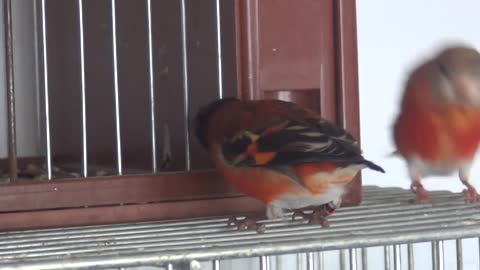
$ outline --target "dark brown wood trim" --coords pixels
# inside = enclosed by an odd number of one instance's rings
[[[322,67],[319,75],[320,87],[320,112],[323,118],[336,122],[336,110],[337,104],[335,94],[335,56],[334,38],[334,23],[333,4],[333,0],[323,1],[322,2],[323,7],[319,16],[320,23],[322,26],[322,31],[320,32],[321,38],[321,49],[320,60],[322,63]]]
[[[359,95],[358,82],[357,34],[356,29],[356,10],[355,1],[334,1],[335,35],[336,58],[335,56],[336,66],[337,111],[338,123],[348,130],[354,137],[360,141]],[[359,175],[350,185],[351,192],[344,198],[349,198],[348,204],[358,204],[361,200],[361,176]]]
[[[258,88],[259,62],[259,54],[258,11],[258,0],[235,0],[236,27],[237,32],[236,39],[237,61],[237,81],[239,97],[243,99],[256,99],[260,98]]]
[[[228,215],[242,215],[254,213],[259,214],[263,213],[264,207],[263,203],[254,199],[246,197],[235,197],[233,198],[211,199],[207,200],[187,201],[170,202],[154,204],[132,205],[88,208],[57,210],[48,210],[31,212],[7,213],[0,215],[0,231],[5,231],[48,228],[57,228],[64,227],[124,223],[187,218],[221,216]]]
[[[239,196],[237,192],[214,171],[166,173],[154,175],[135,175],[78,179],[53,180],[48,182],[13,183],[1,186],[0,193],[0,212],[25,211],[45,209],[55,209],[94,206],[157,202],[180,201]]]

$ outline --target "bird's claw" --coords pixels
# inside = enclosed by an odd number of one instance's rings
[[[416,204],[419,204],[429,202],[431,201],[431,197],[430,195],[421,184],[417,183],[411,185],[411,189],[416,195]]]
[[[320,224],[321,226],[326,228],[329,227],[329,223],[327,217],[331,215],[335,212],[336,208],[337,207],[332,205],[334,204],[326,204],[319,207],[313,208],[313,212],[309,214],[304,213],[305,208],[295,210],[292,216],[292,220],[299,216],[303,218],[304,219],[308,220],[308,224]]]
[[[465,200],[468,203],[476,203],[480,202],[480,194],[478,194],[475,188],[471,187],[468,188],[463,191]]]
[[[254,230],[258,233],[264,233],[266,230],[265,224],[261,224],[259,223],[255,220],[247,217],[243,220],[239,220],[235,217],[230,217],[228,221],[228,226],[236,226],[238,231],[250,230]]]

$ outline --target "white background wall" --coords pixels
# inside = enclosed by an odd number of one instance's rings
[[[408,187],[410,183],[403,162],[396,158],[386,157],[393,150],[391,127],[397,112],[402,87],[407,71],[422,57],[427,56],[441,44],[454,40],[466,41],[480,49],[480,0],[402,0],[396,1],[374,0],[357,0],[358,41],[359,57],[361,126],[362,145],[366,156],[382,165],[387,171],[386,175],[365,171],[363,175],[364,183],[371,185]],[[17,78],[17,99],[24,103],[17,104],[17,112],[20,118],[18,122],[19,155],[28,155],[38,152],[38,147],[35,143],[35,125],[34,72],[32,62],[34,50],[33,44],[29,39],[33,30],[32,22],[29,16],[15,16],[17,32],[15,54],[16,74],[30,74],[22,79]],[[428,189],[448,189],[459,192],[463,189],[456,177],[426,179],[425,184]],[[477,240],[465,242],[465,269],[479,269],[478,263]],[[427,269],[430,264],[429,246],[416,246],[418,269]],[[3,68],[3,50],[0,57],[0,115],[5,115],[5,92]],[[256,260],[243,263],[222,262],[222,266],[229,266],[233,269],[254,269],[259,266]],[[6,155],[5,118],[0,116],[0,157]],[[31,15],[31,0],[14,0],[14,14],[24,5],[24,14]],[[453,243],[446,243],[447,269],[454,269]],[[472,181],[480,189],[480,159],[472,172]],[[325,253],[329,266],[337,265],[338,257]],[[284,261],[284,269],[292,269],[295,255]],[[383,255],[379,249],[369,252],[370,258],[375,259]],[[382,269],[383,261],[371,265],[371,269]],[[3,34],[0,34],[0,41],[3,46]]]
[[[364,183],[382,186],[399,186],[407,188],[410,183],[403,160],[386,156],[394,149],[391,128],[399,107],[400,97],[405,77],[413,65],[433,52],[446,42],[457,41],[467,42],[480,50],[480,1],[470,0],[407,0],[395,1],[373,0],[357,0],[358,45],[359,55],[359,75],[362,146],[366,156],[382,165],[388,174],[384,175],[365,170],[363,174]],[[425,185],[428,190],[447,189],[458,192],[464,189],[455,176],[447,178],[434,177],[426,179]],[[467,241],[464,246],[466,269],[479,269],[478,260],[477,241]],[[425,246],[416,248],[417,254],[424,258],[421,269],[429,269],[429,247]],[[446,253],[449,257],[446,269],[455,269],[454,250],[452,244],[448,243]],[[480,158],[472,171],[471,181],[480,189]]]

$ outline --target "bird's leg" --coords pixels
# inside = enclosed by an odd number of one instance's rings
[[[469,182],[469,167],[461,167],[459,171],[459,177],[461,181],[467,188],[467,189],[463,191],[466,203],[467,202],[473,203],[480,202],[480,193],[479,195],[477,191]]]
[[[412,180],[411,189],[416,195],[416,204],[431,201],[431,197],[429,193],[425,189],[421,183],[421,178],[419,173],[410,169],[410,175]]]
[[[247,230],[254,230],[258,233],[264,233],[266,229],[265,225],[263,224],[258,223],[256,219],[246,216],[245,219],[238,219],[235,217],[230,217],[230,218],[228,222],[228,226],[232,226],[230,225],[236,226],[238,231]]]

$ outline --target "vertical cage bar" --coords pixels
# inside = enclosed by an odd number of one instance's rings
[[[218,71],[218,77],[219,95],[219,99],[223,98],[223,82],[222,61],[222,55],[221,34],[221,25],[220,0],[216,0],[216,6],[215,4],[216,10],[216,20],[217,40],[217,51]]]
[[[391,255],[390,246],[386,245],[388,246],[384,246],[384,262],[385,264],[384,269],[386,270],[390,270],[391,268]]]
[[[35,70],[35,81],[36,119],[36,151],[41,153],[42,149],[43,139],[42,130],[43,126],[42,125],[42,118],[43,116],[41,103],[40,78],[40,55],[39,46],[40,38],[39,40],[40,35],[39,34],[40,30],[39,25],[39,19],[38,21],[39,15],[38,13],[39,9],[39,1],[33,1],[33,13],[34,35],[34,50],[35,64],[34,62]]]
[[[86,105],[85,72],[84,49],[84,34],[83,11],[83,0],[78,0],[78,9],[79,23],[80,45],[80,59],[81,67],[80,71],[81,75],[81,102],[82,124],[82,171],[83,177],[88,177],[88,171],[87,148],[87,144],[86,121]]]
[[[173,265],[172,264],[168,264],[167,266],[167,270],[174,270],[173,267]]]
[[[16,126],[15,103],[15,99],[13,55],[13,37],[12,14],[12,0],[4,0],[4,13],[5,49],[6,82],[7,92],[7,104],[8,130],[7,128],[8,136],[8,147],[9,169],[9,173],[10,181],[13,182],[17,180],[17,172],[18,168],[17,159],[16,136]]]
[[[318,255],[318,268],[319,270],[323,270],[325,269],[324,262],[324,252],[319,252]]]
[[[151,129],[151,142],[152,150],[151,148],[152,156],[152,172],[157,174],[157,167],[156,144],[156,135],[155,112],[155,103],[154,94],[155,90],[154,79],[153,56],[152,20],[151,0],[147,0],[147,10],[148,32],[148,46],[149,68],[149,79],[150,95]]]
[[[354,249],[349,249],[349,260],[350,270],[356,270],[358,269],[357,262],[357,258],[356,249],[352,248]]]
[[[394,270],[401,270],[401,246],[397,244],[398,245],[394,245]]]
[[[462,239],[457,239],[456,242],[456,260],[457,270],[463,270],[463,252],[462,243]]]
[[[433,241],[432,244],[432,261],[433,269],[438,270],[442,270],[444,269],[443,248],[443,241]]]
[[[346,266],[345,262],[347,258],[346,250],[342,250],[341,249],[339,258],[340,260],[340,269],[342,270],[346,270]]]
[[[407,246],[407,250],[408,256],[407,255],[408,265],[408,270],[414,270],[414,259],[413,244],[409,243]]]
[[[270,268],[269,257],[267,256],[261,256],[260,259],[260,269],[263,270],[270,270]]]
[[[362,270],[368,270],[368,252],[367,248],[363,248],[361,249],[362,265]]]
[[[123,171],[122,161],[121,144],[120,121],[119,98],[118,70],[117,42],[116,29],[116,0],[111,0],[111,6],[112,28],[112,38],[113,58],[114,80],[114,88],[115,110],[116,136],[116,143],[117,165],[118,175],[122,175]]]
[[[46,159],[47,171],[47,175],[48,181],[52,179],[51,149],[50,127],[49,104],[49,94],[48,67],[47,50],[47,46],[46,15],[46,0],[41,0],[41,9],[42,17],[41,15],[42,25],[42,55],[43,59],[44,93],[44,98],[45,120],[45,125],[46,147],[47,156]]]
[[[213,260],[212,265],[212,270],[220,270],[220,267],[219,260]]]
[[[189,100],[188,91],[189,87],[188,80],[187,42],[186,23],[186,0],[181,0],[181,25],[182,47],[182,66],[183,82],[184,90],[183,88],[184,96],[184,113],[185,117],[184,121],[185,137],[185,147],[186,169],[189,172],[191,168],[190,147],[190,139],[189,124],[188,126],[189,120]]]
[[[313,252],[309,252],[307,253],[306,254],[306,269],[309,270],[314,270],[314,254]]]

